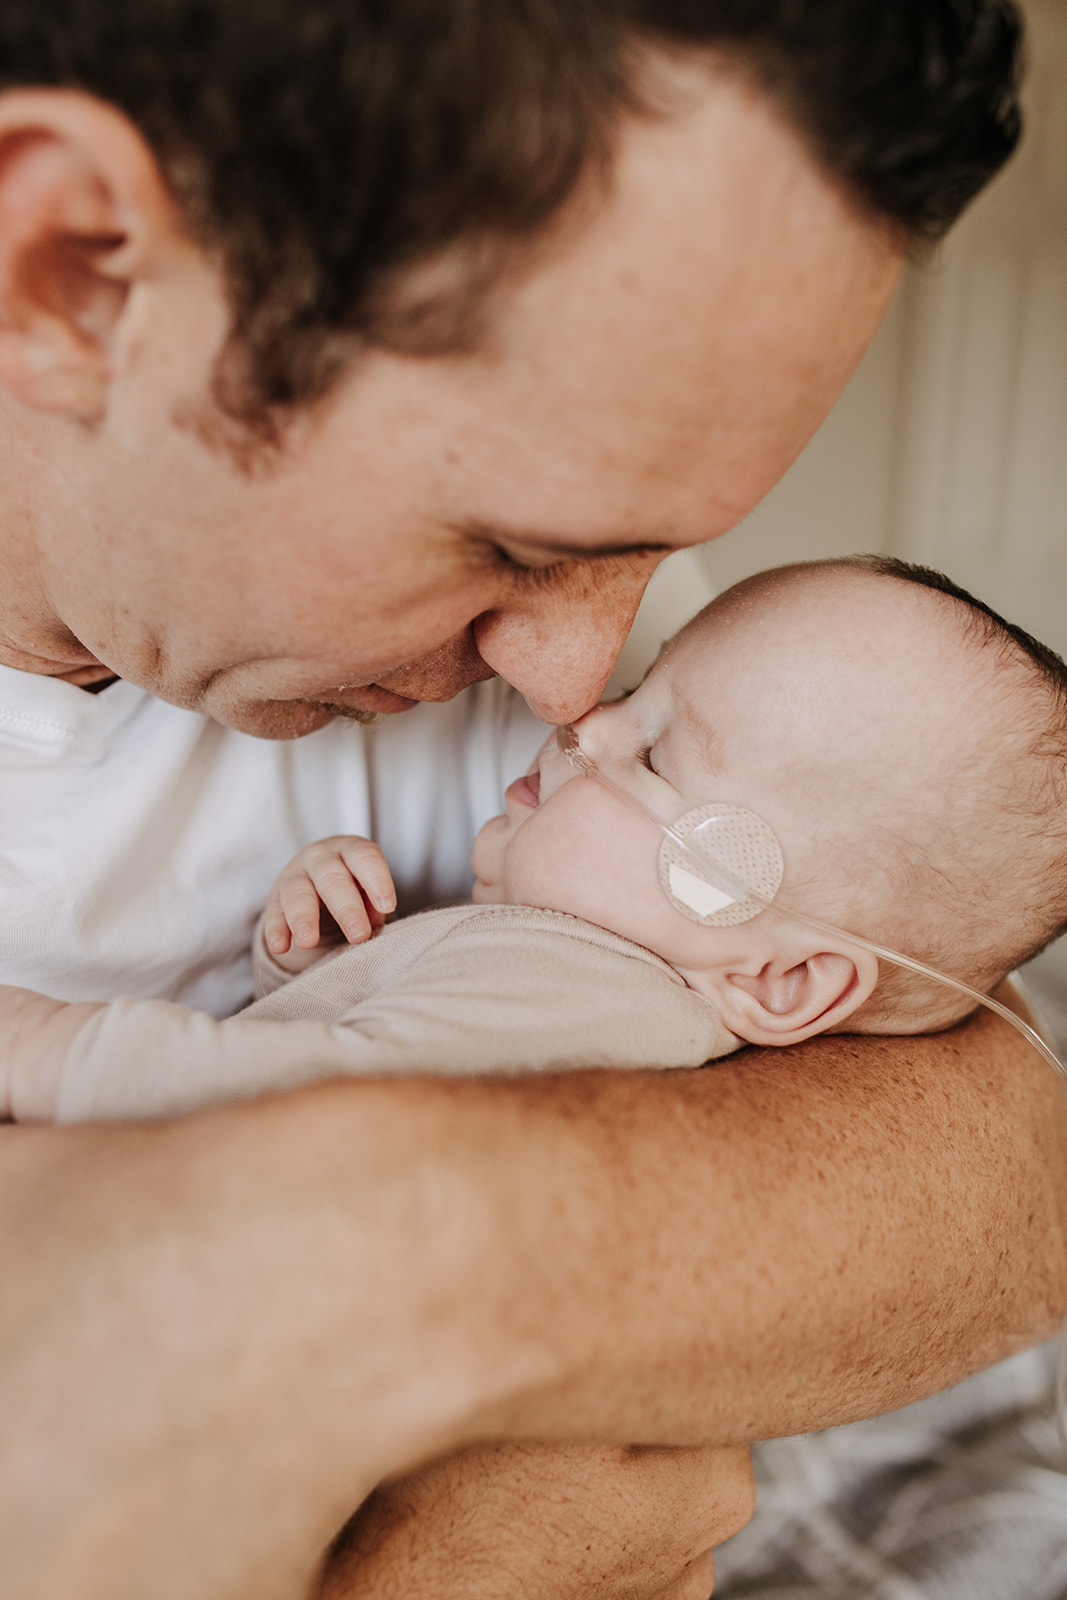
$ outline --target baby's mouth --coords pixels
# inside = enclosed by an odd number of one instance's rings
[[[530,809],[537,808],[540,802],[540,774],[537,770],[513,781],[505,792],[505,800]]]

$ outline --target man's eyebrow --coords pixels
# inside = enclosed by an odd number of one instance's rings
[[[469,538],[502,547],[514,546],[532,549],[555,560],[596,560],[632,554],[655,553],[667,553],[675,551],[679,546],[667,540],[638,539],[631,541],[616,541],[609,544],[588,545],[556,539],[536,529],[500,526],[475,520],[465,520],[454,524],[456,530]]]

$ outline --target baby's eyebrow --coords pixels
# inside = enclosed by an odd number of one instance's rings
[[[711,776],[718,765],[719,741],[714,729],[697,704],[691,698],[682,701],[680,719],[695,746],[699,766]]]

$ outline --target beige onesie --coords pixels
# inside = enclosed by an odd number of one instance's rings
[[[570,915],[518,906],[467,905],[424,912],[391,924],[366,945],[342,948],[293,980],[273,964],[259,941],[256,1004],[224,1022],[165,1001],[118,999],[85,1022],[62,1067],[57,1119],[64,1122],[173,1115],[230,1100],[344,1075],[517,1073],[598,1067],[637,1068],[696,1067],[736,1049],[741,1042],[726,1029],[713,1005],[688,986],[669,965],[642,947]]]

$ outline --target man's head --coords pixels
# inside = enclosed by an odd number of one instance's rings
[[[1016,136],[1014,31],[1006,0],[676,4],[403,0],[384,9],[346,1],[165,0],[126,8],[55,4],[11,5],[0,16],[0,424],[5,440],[3,659],[33,669],[92,673],[98,661],[171,699],[260,732],[300,733],[339,709],[361,714],[441,697],[499,669],[552,719],[580,713],[598,694],[651,569],[666,551],[726,530],[774,483],[828,410],[879,320],[910,242],[937,235],[1010,150]]]
[[[916,957],[985,991],[1059,932],[1067,915],[1067,670],[1054,656],[936,575],[876,557],[775,570],[737,586],[705,610],[669,647],[634,696],[582,718],[577,730],[582,749],[606,774],[669,824],[706,801],[745,807],[770,824],[785,853],[781,903]],[[476,848],[477,899],[527,901],[587,917],[652,948],[717,1001],[730,1027],[758,1043],[786,1043],[836,1025],[891,1033],[943,1025],[967,1009],[954,993],[879,964],[864,952],[767,912],[733,927],[700,926],[671,906],[660,885],[658,830],[608,788],[578,779],[550,742],[535,777],[509,789],[509,815],[486,826]]]

